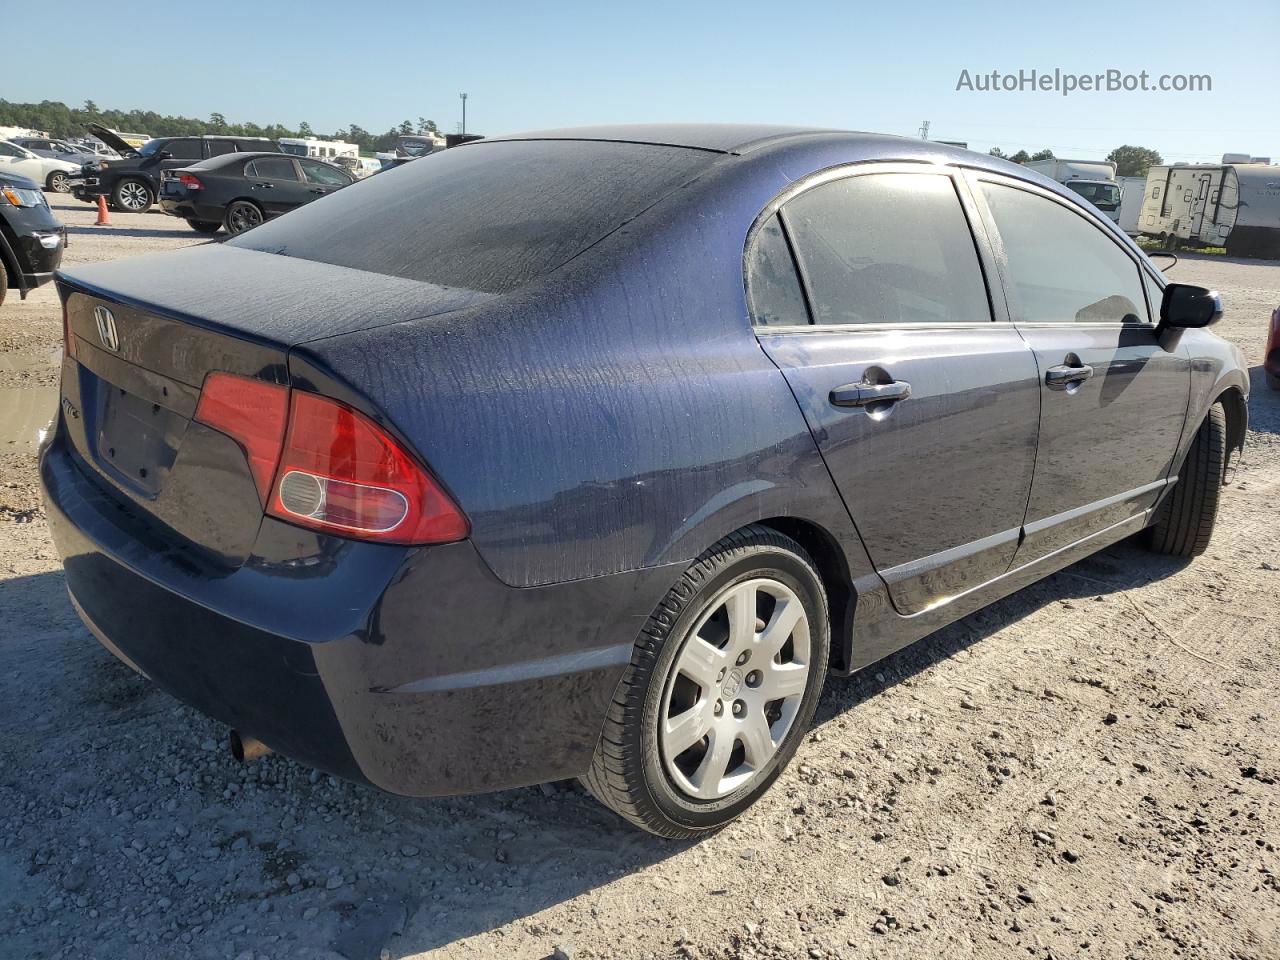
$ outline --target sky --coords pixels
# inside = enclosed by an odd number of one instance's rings
[[[670,121],[770,122],[917,135],[927,119],[930,138],[965,141],[974,149],[1052,149],[1058,157],[1093,159],[1124,143],[1156,148],[1167,161],[1215,161],[1226,151],[1280,159],[1280,3],[1239,0],[1228,5],[1176,2],[1154,5],[961,3],[738,3],[430,2],[315,0],[298,6],[224,0],[208,5],[63,1],[56,20],[18,33],[0,60],[0,97],[13,101],[49,100],[204,117],[215,111],[234,121],[301,123],[326,133],[354,122],[375,133],[423,115],[446,132],[457,130],[465,90],[468,130],[488,135],[582,124]],[[1058,70],[1076,74],[1209,74],[1210,92],[987,92],[956,89],[962,75]]]

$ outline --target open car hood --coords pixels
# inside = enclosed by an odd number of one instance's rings
[[[89,131],[108,146],[120,153],[122,157],[139,155],[138,150],[120,137],[115,131],[95,123],[88,123],[87,127]]]

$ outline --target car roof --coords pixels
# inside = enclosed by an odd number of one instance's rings
[[[239,151],[222,154],[198,161],[194,161],[180,169],[190,169],[199,168],[208,170],[238,162],[242,162],[257,159],[286,159],[309,160],[321,163],[325,162],[316,158],[300,157],[287,153],[275,151]]]
[[[625,142],[672,146],[725,153],[738,153],[765,142],[802,137],[817,134],[842,132],[821,128],[766,124],[690,123],[656,124],[652,123],[591,126],[543,130],[486,138],[475,143],[509,140],[585,140]]]
[[[834,162],[896,161],[950,164],[995,172],[1027,180],[1075,200],[1077,196],[1038,172],[1008,160],[935,141],[927,141],[905,136],[827,128],[761,124],[656,124],[609,125],[554,129],[490,137],[458,145],[470,149],[494,142],[529,140],[573,140],[647,144],[708,151],[730,156],[764,156],[783,161],[794,159],[801,175]]]

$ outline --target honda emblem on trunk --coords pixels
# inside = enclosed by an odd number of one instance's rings
[[[99,337],[104,347],[112,351],[117,351],[119,346],[118,335],[114,317],[111,311],[104,306],[98,305],[93,311]]]

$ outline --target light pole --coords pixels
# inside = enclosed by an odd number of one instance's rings
[[[464,92],[459,94],[462,102],[462,126],[461,133],[465,136],[466,130],[466,102],[468,97],[467,93]]]

